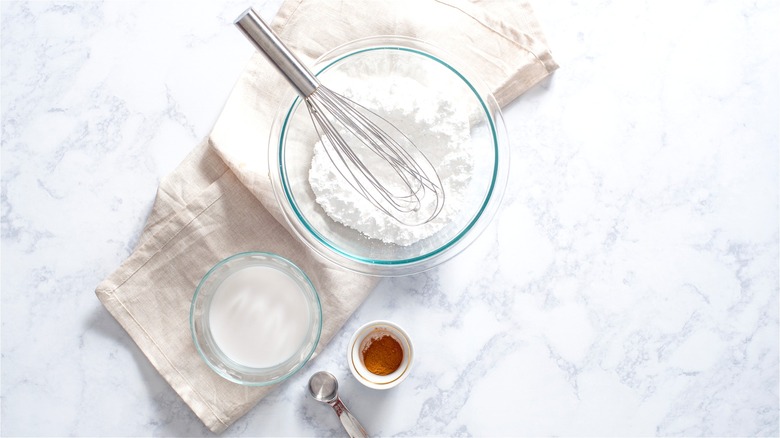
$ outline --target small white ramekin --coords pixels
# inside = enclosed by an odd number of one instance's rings
[[[412,365],[414,357],[413,345],[409,336],[401,327],[394,323],[384,320],[375,320],[361,326],[353,335],[348,345],[347,354],[347,359],[351,372],[358,381],[367,387],[380,390],[389,389],[401,383],[408,375]],[[392,373],[384,376],[380,376],[369,372],[362,360],[361,347],[362,341],[377,330],[386,332],[398,341],[403,350],[403,359],[398,369]]]

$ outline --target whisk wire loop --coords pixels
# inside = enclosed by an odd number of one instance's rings
[[[353,188],[377,208],[404,224],[417,225],[427,223],[438,215],[444,205],[444,191],[438,175],[431,163],[406,136],[385,119],[361,105],[322,86],[305,100],[315,128],[331,161],[336,169]]]

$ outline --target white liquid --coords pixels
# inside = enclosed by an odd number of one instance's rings
[[[245,268],[232,274],[224,280],[215,293],[210,306],[209,321],[210,330],[215,341],[224,354],[237,363],[250,367],[262,368],[275,366],[290,358],[300,347],[304,341],[309,327],[309,312],[308,305],[302,292],[292,278],[273,268],[253,266]]]

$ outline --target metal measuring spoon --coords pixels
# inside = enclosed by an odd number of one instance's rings
[[[349,411],[338,396],[338,382],[335,376],[325,371],[320,371],[311,376],[308,386],[309,394],[316,400],[328,404],[333,408],[350,437],[355,438],[367,438],[368,434],[353,415]]]

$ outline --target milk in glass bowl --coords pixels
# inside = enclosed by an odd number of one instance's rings
[[[287,259],[271,253],[249,252],[234,255],[220,262],[205,275],[196,289],[191,306],[190,322],[194,344],[207,365],[218,374],[233,382],[253,386],[268,385],[282,381],[295,373],[308,361],[317,346],[322,328],[322,313],[318,293],[303,271]]]

